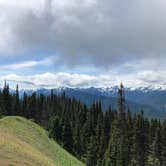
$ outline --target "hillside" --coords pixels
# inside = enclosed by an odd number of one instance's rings
[[[6,117],[0,120],[0,165],[7,166],[62,166],[81,166],[85,165],[83,164],[72,156],[53,141],[48,138],[48,133],[42,128],[33,122],[30,121],[20,117]]]

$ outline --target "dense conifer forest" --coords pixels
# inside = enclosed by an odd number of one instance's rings
[[[88,166],[166,166],[166,121],[161,122],[157,119],[148,119],[144,117],[143,109],[140,114],[131,115],[130,108],[126,107],[124,88],[122,83],[118,91],[118,97],[117,101],[119,106],[117,110],[110,108],[105,112],[102,111],[101,103],[100,101],[96,101],[89,107],[80,103],[80,102],[75,99],[70,99],[65,96],[65,93],[59,97],[51,91],[51,95],[47,96],[41,95],[43,94],[37,95],[35,92],[31,95],[24,94],[22,98],[19,97],[19,90],[17,85],[16,93],[12,94],[9,90],[9,85],[5,83],[4,87],[0,92],[0,112],[1,116],[22,116],[32,120],[44,127],[49,131],[49,136],[54,139],[63,147],[72,154],[84,162]]]

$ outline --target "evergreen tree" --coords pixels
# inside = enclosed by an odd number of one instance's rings
[[[164,166],[166,165],[166,129],[165,122],[163,123],[162,134],[162,149],[161,160],[161,162],[162,160],[161,165]]]
[[[54,140],[59,141],[61,138],[61,131],[62,133],[60,125],[59,117],[56,116],[56,117],[50,119],[49,122],[48,131],[49,129],[49,135],[50,137],[56,139]]]
[[[87,159],[86,164],[88,166],[96,166],[97,162],[97,141],[95,137],[93,137],[95,138],[91,137],[90,143],[88,147],[87,155]]]
[[[67,117],[64,122],[63,130],[62,131],[62,135],[63,147],[68,151],[71,153],[73,153],[73,136],[70,122],[69,121]]]
[[[26,93],[24,92],[23,98],[22,101],[22,115],[27,118],[28,118],[28,109],[27,111],[28,104],[28,98]]]
[[[83,145],[83,149],[84,157],[87,155],[88,147],[89,146],[91,137],[93,136],[95,132],[94,131],[94,127],[93,120],[92,115],[93,117],[93,113],[94,112],[90,111],[87,113],[86,120],[86,121],[81,131],[81,141]]]
[[[18,84],[16,87],[16,93],[14,97],[15,99],[14,103],[14,107],[13,114],[16,115],[21,115],[20,106],[19,93]]]
[[[161,128],[157,128],[155,136],[155,138],[152,145],[151,146],[151,157],[152,157],[156,160],[158,160],[161,165],[162,162],[162,142],[161,138],[162,140],[161,136],[162,138],[161,133]]]
[[[104,163],[109,166],[109,165],[114,166],[128,166],[129,162],[129,144],[127,127],[126,116],[126,110],[124,93],[124,89],[122,83],[118,92],[119,96],[118,99],[118,103],[119,109],[117,118],[114,122],[111,135],[109,146],[107,151],[105,155]]]
[[[3,111],[4,115],[8,115],[8,116],[12,115],[12,100],[9,90],[9,86],[6,82],[5,80],[5,84],[3,90]]]
[[[95,136],[97,147],[97,153],[96,157],[97,156],[96,160],[97,162],[96,166],[101,166],[102,161],[104,153],[104,140],[105,142],[104,138],[104,134],[103,117],[102,111],[99,115],[98,113],[98,118],[97,125],[96,129]]]
[[[147,130],[148,132],[148,127],[149,126],[145,125],[145,122],[143,112],[142,113],[142,114],[136,117],[134,124],[134,129],[133,142],[132,153],[133,151],[132,156],[132,160],[130,164],[130,165],[147,166],[145,165],[147,160],[149,149],[148,134]]]
[[[36,105],[37,107],[36,103],[37,105],[36,98],[36,93],[34,93],[36,92],[32,93],[31,97],[29,99],[28,115],[28,118],[32,118],[32,119],[36,120],[37,109]]]
[[[74,131],[74,132],[73,136],[74,135],[73,137],[74,141],[73,148],[75,156],[78,156],[76,157],[80,159],[83,152],[82,151],[82,146],[85,146],[83,145],[82,144],[80,136],[80,128],[78,123]]]

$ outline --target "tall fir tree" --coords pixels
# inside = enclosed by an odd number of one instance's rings
[[[62,136],[63,146],[65,149],[71,153],[73,153],[73,133],[72,132],[71,125],[68,118],[65,118],[64,124],[62,132]]]
[[[91,137],[90,142],[87,149],[87,156],[86,165],[89,166],[96,166],[97,164],[97,142],[96,137]]]
[[[18,83],[16,87],[16,92],[14,96],[15,100],[14,101],[14,105],[13,114],[18,116],[23,114],[22,113],[20,110],[20,103],[19,96],[19,92]]]
[[[117,118],[114,122],[112,129],[109,145],[107,151],[105,155],[105,158],[103,162],[106,166],[128,166],[129,162],[129,144],[127,127],[126,116],[126,106],[124,92],[124,88],[122,83],[118,92],[119,96],[118,97],[118,113]]]
[[[3,90],[3,110],[4,114],[9,116],[12,115],[12,100],[9,90],[9,84],[6,83],[6,80],[5,83]]]
[[[153,142],[151,146],[151,152],[150,156],[149,156],[154,163],[157,163],[158,161],[159,165],[163,165],[162,162],[163,164],[162,159],[162,139],[161,141],[162,137],[161,132],[161,128],[157,128],[155,135],[154,141]]]

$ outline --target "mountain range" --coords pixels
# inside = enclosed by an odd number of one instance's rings
[[[130,108],[132,114],[137,113],[143,110],[146,117],[155,118],[159,118],[161,119],[166,117],[166,90],[161,88],[142,87],[140,88],[125,88],[125,92],[126,104],[127,108]],[[117,98],[118,86],[113,86],[115,87],[103,88],[97,88],[93,87],[85,88],[70,88],[66,87],[56,88],[52,89],[55,94],[60,95],[65,92],[65,95],[70,98],[75,98],[81,102],[90,106],[93,102],[98,101],[100,100],[102,104],[102,107],[104,111],[108,109],[110,107],[114,109],[117,108]],[[31,90],[20,90],[20,96],[22,96],[24,91],[26,91],[26,93],[30,95],[31,94],[35,91],[38,94],[50,95],[51,91],[50,89],[43,88],[39,88],[41,89]]]

